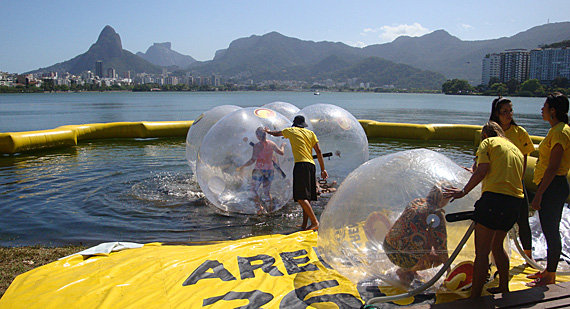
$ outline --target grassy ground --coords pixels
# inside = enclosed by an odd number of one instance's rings
[[[51,247],[34,246],[30,247],[16,247],[10,248],[0,247],[0,299],[3,295],[16,276],[37,267],[47,264],[65,256],[87,249],[89,247],[77,246]]]

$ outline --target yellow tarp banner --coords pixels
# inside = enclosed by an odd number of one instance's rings
[[[140,248],[113,252],[107,255],[90,256],[74,255],[30,271],[17,277],[0,300],[0,308],[258,308],[360,308],[365,300],[381,295],[380,290],[391,294],[386,287],[358,287],[329,267],[316,253],[317,232],[299,232],[288,235],[270,235],[204,245],[174,245],[148,244]],[[523,275],[533,273],[533,269],[516,267],[523,263],[518,255],[513,254],[511,261],[511,290],[525,289],[524,282],[531,281]],[[455,292],[439,288],[435,302],[439,303],[469,296],[469,292]],[[569,281],[560,275],[559,281]],[[403,303],[411,303],[414,299],[408,299]],[[416,296],[416,301],[425,298]]]
[[[362,302],[354,285],[334,271],[326,268],[315,253],[317,232],[300,232],[289,235],[273,235],[199,246],[176,246],[149,244],[141,248],[114,252],[106,256],[94,256],[86,258],[76,255],[38,268],[21,275],[16,278],[0,301],[0,308],[96,308],[238,308],[305,308],[310,305],[337,305],[342,308],[360,307]]]

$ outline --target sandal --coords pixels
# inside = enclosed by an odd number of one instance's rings
[[[549,284],[553,284],[554,283],[549,283],[543,280],[541,279],[543,278],[537,278],[531,282],[526,283],[525,285],[529,287],[536,287],[545,286]]]
[[[542,273],[539,271],[533,274],[527,275],[526,278],[531,279],[535,279],[542,278]]]

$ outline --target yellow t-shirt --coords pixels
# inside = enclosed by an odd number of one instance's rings
[[[509,129],[504,132],[506,137],[521,151],[523,155],[527,155],[534,151],[534,145],[529,135],[526,130],[522,127],[517,125],[511,125]]]
[[[489,168],[485,177],[482,182],[482,192],[492,192],[514,196],[520,198],[524,197],[522,185],[523,170],[524,158],[521,152],[515,145],[505,138],[499,137],[490,137],[482,141],[477,152],[478,156],[477,164],[489,163]]]
[[[307,162],[315,164],[312,155],[312,151],[313,147],[318,141],[316,135],[310,130],[304,128],[294,127],[290,127],[282,130],[283,136],[290,140],[290,141],[295,162]]]
[[[547,135],[539,145],[539,158],[535,165],[533,182],[538,185],[542,180],[545,171],[548,166],[552,148],[557,144],[559,144],[564,148],[564,152],[560,166],[555,175],[566,175],[570,168],[570,127],[562,122],[550,129]]]

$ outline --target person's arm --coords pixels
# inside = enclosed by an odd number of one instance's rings
[[[236,171],[240,171],[241,170],[245,167],[253,164],[256,160],[258,156],[260,150],[259,143],[257,144],[255,144],[253,148],[252,157],[245,163],[241,166],[237,168],[236,167]]]
[[[282,131],[278,130],[279,131],[272,131],[268,129],[270,128],[265,127],[264,130],[264,132],[273,136],[283,136],[283,135]]]
[[[524,180],[525,171],[526,173],[527,159],[528,155],[524,155],[523,168],[523,172],[522,177]]]
[[[444,195],[447,197],[451,197],[454,199],[458,199],[463,197],[466,195],[482,181],[485,177],[488,171],[489,167],[489,163],[482,163],[478,165],[473,174],[463,189],[455,188],[444,188]]]
[[[320,167],[321,171],[321,177],[324,181],[325,180],[328,178],[328,174],[326,170],[325,171],[324,161],[319,143],[317,141],[313,147],[315,150]]]
[[[541,204],[542,196],[556,175],[556,173],[561,164],[562,159],[564,152],[562,145],[558,143],[553,147],[551,151],[548,165],[545,171],[541,182],[538,187],[532,202],[533,209],[537,210],[541,210]]]
[[[271,144],[274,151],[275,152],[280,155],[284,155],[284,151],[286,143],[284,142],[282,143],[280,148],[278,147],[277,146],[274,142],[270,141],[269,141]]]

